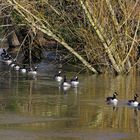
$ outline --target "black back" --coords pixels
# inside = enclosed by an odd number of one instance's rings
[[[139,97],[137,93],[136,95],[135,93],[134,98],[133,100],[128,100],[129,103],[137,101],[138,96]]]
[[[57,71],[59,72],[56,74],[55,73],[55,77],[60,76],[61,76],[61,71]]]
[[[107,102],[111,100],[116,99],[116,96],[119,94],[116,92],[114,92],[112,97],[107,97],[106,100]]]
[[[78,77],[76,76],[75,76],[70,80],[73,81],[78,81]]]

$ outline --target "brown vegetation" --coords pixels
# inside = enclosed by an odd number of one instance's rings
[[[1,16],[9,16],[12,22],[5,24],[9,24],[9,30],[12,23],[12,28],[14,27],[14,32],[20,32],[23,27],[26,31],[24,36],[18,36],[18,40],[22,46],[32,47],[34,43],[38,46],[47,46],[47,42],[54,40],[61,46],[68,50],[71,54],[79,60],[89,69],[94,73],[110,71],[115,71],[117,74],[130,72],[131,68],[135,67],[138,62],[140,53],[139,51],[140,37],[140,27],[139,23],[140,19],[140,4],[139,0],[130,0],[129,2],[126,0],[122,1],[120,0],[116,1],[104,0],[99,1],[95,0],[54,0],[40,0],[36,1],[32,0],[23,0],[25,1],[17,0],[6,0],[1,3],[2,10],[0,12]],[[25,42],[25,37],[29,39]],[[6,36],[10,33],[5,30],[7,32]],[[26,37],[28,33],[28,37]]]

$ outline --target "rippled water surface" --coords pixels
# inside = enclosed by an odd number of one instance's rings
[[[129,107],[126,104],[127,100],[133,98],[134,93],[137,92],[139,95],[140,89],[140,78],[139,74],[136,75],[132,74],[125,76],[119,76],[117,77],[105,75],[100,75],[98,76],[94,75],[82,74],[78,75],[80,80],[80,84],[78,88],[70,88],[69,90],[65,91],[59,88],[58,83],[53,80],[53,76],[56,71],[48,68],[44,63],[39,69],[38,77],[30,77],[13,71],[9,71],[9,67],[2,63],[0,63],[1,70],[0,71],[1,76],[0,79],[0,139],[5,140],[133,140],[139,140],[140,128],[140,111]],[[105,97],[112,95],[115,90],[119,93],[118,100],[119,98],[119,103],[117,108],[113,108],[113,107],[105,103]],[[76,73],[74,72],[63,71],[67,75],[69,79]]]

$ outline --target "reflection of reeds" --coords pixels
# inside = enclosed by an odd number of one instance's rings
[[[90,106],[86,106],[85,108],[81,107],[80,106],[81,123],[87,124],[91,128],[96,128],[106,129],[110,128],[128,131],[129,132],[139,132],[139,124],[140,126],[139,117],[139,111],[129,107],[126,104],[128,100],[129,99],[133,98],[134,94],[138,90],[140,89],[136,86],[138,86],[140,82],[136,77],[137,77],[134,73],[130,74],[132,75],[115,77],[103,76],[99,76],[97,77],[95,76],[87,80],[86,78],[87,86],[86,84],[88,90],[86,90],[85,97],[86,103],[90,98],[89,103],[90,101]],[[118,91],[119,95],[118,96],[119,102],[118,107],[114,108],[116,109],[114,111],[113,106],[109,106],[105,104],[105,100],[104,96],[112,95],[113,91]],[[104,102],[99,100],[99,104],[98,99],[104,100]],[[98,81],[103,81],[101,82]]]
[[[140,82],[139,77],[133,73],[126,76],[121,76],[116,77],[107,75],[93,76],[88,76],[82,77],[82,86],[79,86],[76,95],[72,89],[67,95],[61,94],[57,88],[49,88],[50,84],[47,88],[44,83],[41,85],[40,81],[36,80],[19,81],[22,79],[12,79],[10,85],[13,86],[14,92],[13,90],[14,95],[12,97],[10,92],[8,98],[6,94],[5,97],[1,102],[5,102],[5,109],[26,115],[27,117],[32,116],[33,118],[28,120],[32,123],[21,124],[20,127],[24,128],[29,127],[26,129],[45,129],[64,128],[68,128],[75,129],[75,127],[81,129],[98,129],[104,129],[104,130],[108,129],[124,131],[129,132],[140,132],[139,110],[135,110],[131,108],[126,105],[127,100],[133,98],[134,93],[140,90],[139,86]],[[105,104],[105,97],[112,94],[115,90],[120,94],[118,96],[119,102],[118,106],[114,111],[112,106]],[[23,86],[23,82],[26,86],[26,88],[20,88]],[[18,85],[14,84],[18,81]],[[18,91],[17,95],[14,91]],[[44,81],[49,83],[49,81]]]

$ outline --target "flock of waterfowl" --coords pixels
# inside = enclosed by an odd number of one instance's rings
[[[137,100],[138,96],[139,98],[138,94],[135,94],[134,97],[134,99],[128,100],[127,103],[128,106],[140,109],[140,104]],[[112,97],[107,97],[106,99],[106,103],[109,104],[114,105],[112,106],[117,106],[118,102],[119,102],[117,98],[115,97],[119,94],[116,92],[114,92]]]
[[[37,75],[37,72],[38,66],[34,67],[35,68],[29,67],[25,67],[25,65],[19,65],[11,56],[6,50],[7,49],[3,49],[3,52],[1,54],[1,58],[4,63],[5,63],[11,68],[16,71],[27,74],[31,75],[35,75],[33,76]],[[59,84],[59,86],[63,87],[65,89],[69,89],[71,87],[78,87],[79,83],[78,77],[76,76],[75,76],[69,81],[67,81],[66,75],[62,76],[62,72],[59,70],[57,74],[54,75],[55,82],[56,80]]]
[[[75,76],[69,81],[67,81],[66,75],[62,76],[61,73],[61,71],[59,71],[54,77],[54,78],[59,84],[61,88],[62,86],[64,90],[66,90],[70,88],[71,87],[76,87],[74,88],[78,87],[79,83],[78,77],[76,76]]]
[[[38,66],[34,67],[34,69],[30,67],[28,68],[27,69],[24,65],[22,66],[21,66],[11,57],[5,49],[3,49],[3,52],[1,54],[1,58],[3,62],[7,64],[10,68],[12,68],[16,71],[18,71],[22,73],[27,73],[31,75],[37,75],[37,70]],[[62,76],[62,73],[60,69],[57,74],[54,75],[54,80],[58,82],[60,87],[61,87],[65,90],[69,89],[71,87],[78,87],[79,83],[78,77],[76,76],[75,76],[69,81],[67,81],[67,79],[66,75]],[[106,103],[109,104],[114,105],[112,106],[117,106],[118,102],[118,99],[115,97],[119,94],[116,92],[114,92],[112,97],[107,97],[106,99]],[[128,100],[127,105],[133,107],[140,109],[140,104],[137,100],[138,96],[139,98],[138,94],[135,94],[134,97],[134,99],[130,100]]]
[[[22,73],[26,73],[34,75],[38,74],[37,73],[37,66],[33,68],[31,67],[26,68],[25,65],[19,65],[16,60],[12,58],[10,54],[4,49],[3,48],[3,52],[1,54],[1,58],[4,63],[5,63],[11,68],[16,71],[18,71]]]

